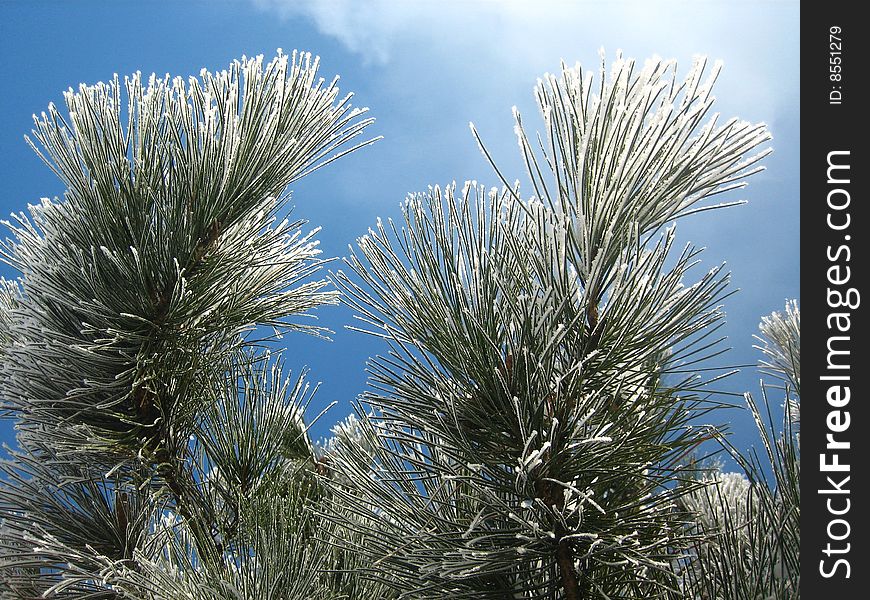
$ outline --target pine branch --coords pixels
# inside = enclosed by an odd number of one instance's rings
[[[769,138],[763,125],[703,120],[713,101],[709,91],[716,74],[701,83],[704,61],[697,61],[682,85],[674,81],[675,64],[655,60],[637,72],[632,61],[617,57],[609,78],[593,93],[581,69],[564,67],[560,77],[547,75],[535,90],[547,130],[537,153],[516,114],[516,131],[534,197],[525,201],[516,185],[493,191],[477,185],[435,187],[407,198],[402,225],[378,221],[346,263],[354,275],[337,272],[334,277],[362,321],[360,329],[385,340],[390,349],[370,362],[370,386],[358,406],[362,436],[341,442],[329,462],[342,477],[331,488],[336,503],[328,517],[333,523],[350,522],[363,540],[356,547],[402,594],[462,598],[545,597],[587,598],[669,597],[679,584],[670,564],[696,540],[684,526],[687,512],[678,510],[685,458],[710,432],[688,426],[703,409],[701,373],[671,377],[718,353],[710,336],[722,317],[719,303],[727,294],[728,277],[719,267],[695,277],[699,251],[691,246],[675,253],[673,219],[707,208],[702,201],[729,190],[752,173],[765,152],[748,154]]]
[[[0,485],[0,510],[13,526],[0,530],[0,575],[14,579],[17,592],[77,597],[158,596],[225,597],[234,584],[249,598],[272,586],[284,597],[317,598],[301,590],[320,575],[299,576],[308,552],[316,547],[307,533],[292,545],[281,541],[286,533],[269,528],[270,540],[258,537],[262,510],[288,510],[298,517],[301,498],[315,495],[298,465],[313,457],[298,403],[309,389],[273,381],[257,366],[270,359],[243,351],[257,344],[251,332],[260,326],[320,333],[320,329],[291,320],[337,298],[314,276],[322,264],[313,232],[302,234],[302,223],[278,219],[289,183],[372,141],[353,142],[372,122],[331,84],[317,78],[318,60],[295,52],[289,57],[280,52],[272,62],[244,58],[223,71],[185,80],[135,75],[66,92],[67,115],[53,105],[35,120],[32,146],[67,187],[62,200],[45,200],[9,223],[14,238],[0,245],[0,257],[22,273],[17,287],[4,281],[0,302],[0,393],[6,410],[18,420],[20,446],[51,458],[44,467],[6,468],[12,483]],[[121,531],[145,525],[150,535],[134,538],[123,554],[92,548],[86,536],[72,535],[80,497],[50,513],[37,531],[22,520],[52,487],[48,484],[78,461],[92,468],[70,487],[105,496],[96,519],[112,518]],[[110,493],[99,486],[93,472],[115,476]],[[215,429],[219,425],[246,438],[232,441]],[[267,506],[262,499],[270,495],[295,500]],[[9,558],[23,546],[33,550],[23,559]],[[155,575],[169,563],[177,570],[170,576]],[[181,520],[165,526],[157,523],[170,514]],[[221,472],[244,477],[219,482]],[[133,490],[148,500],[136,505]],[[233,575],[232,565],[249,571]]]

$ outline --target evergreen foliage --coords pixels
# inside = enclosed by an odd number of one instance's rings
[[[775,312],[761,320],[759,342],[764,358],[760,363],[766,375],[781,380],[785,399],[782,426],[775,426],[768,397],[769,384],[762,383],[763,406],[746,393],[747,404],[755,421],[764,452],[759,456],[756,452],[742,453],[723,440],[726,445],[744,473],[723,473],[719,467],[705,477],[713,483],[689,499],[697,515],[696,526],[704,539],[693,550],[684,571],[686,587],[694,597],[742,600],[800,598],[800,454],[799,437],[800,415],[800,314],[796,301],[788,301],[784,313]]]
[[[279,54],[274,60],[242,59],[220,73],[202,72],[199,78],[141,78],[140,74],[66,92],[67,116],[53,106],[35,120],[33,147],[67,186],[63,200],[44,200],[10,224],[14,238],[1,249],[4,259],[21,273],[18,284],[4,283],[2,395],[5,410],[16,418],[18,447],[2,466],[7,478],[0,490],[0,584],[6,597],[113,598],[241,597],[316,598],[324,575],[310,567],[331,550],[314,542],[307,506],[313,488],[316,457],[300,415],[312,392],[302,377],[292,378],[262,350],[262,329],[320,331],[298,318],[337,297],[316,274],[322,263],[314,236],[281,216],[289,184],[366,143],[352,144],[371,122],[336,87],[317,77],[318,61],[305,54]]]
[[[0,598],[284,599],[453,598],[591,599],[796,598],[799,532],[798,483],[799,314],[795,303],[762,321],[763,368],[786,382],[786,429],[777,437],[766,412],[748,397],[762,435],[765,457],[735,455],[747,476],[700,469],[693,459],[702,443],[723,437],[719,428],[698,424],[718,415],[707,398],[707,360],[716,355],[729,277],[722,268],[700,269],[700,248],[676,245],[674,220],[719,206],[712,199],[743,185],[765,154],[766,127],[710,115],[717,69],[699,58],[682,80],[673,61],[651,60],[641,67],[620,56],[595,79],[577,64],[539,82],[535,92],[544,122],[543,135],[530,140],[518,112],[515,127],[531,191],[527,194],[503,175],[481,142],[503,187],[447,184],[407,198],[401,223],[379,220],[332,278],[338,291],[317,275],[322,264],[314,235],[284,218],[288,184],[371,141],[355,142],[371,121],[317,76],[317,59],[279,54],[272,62],[242,58],[225,71],[184,79],[128,77],[66,93],[67,115],[53,106],[35,121],[33,147],[66,185],[66,195],[15,217],[1,256],[21,274],[0,288],[0,403],[16,422],[18,446],[0,466]],[[322,447],[310,441],[304,414],[316,390],[263,346],[267,330],[323,333],[300,318],[340,296],[360,315],[360,329],[381,339],[386,351],[370,360],[370,387]]]
[[[700,249],[690,246],[674,251],[674,219],[713,207],[704,201],[741,185],[767,151],[751,152],[768,138],[765,126],[707,116],[718,66],[704,79],[705,62],[699,60],[681,83],[671,62],[651,60],[638,70],[633,61],[619,57],[596,87],[578,65],[546,78],[535,90],[546,128],[536,151],[516,113],[516,131],[534,195],[525,200],[516,186],[487,191],[481,186],[435,188],[407,200],[403,225],[378,223],[347,262],[354,276],[338,273],[337,281],[371,333],[386,339],[390,352],[371,361],[372,384],[359,405],[360,435],[339,443],[335,469],[349,475],[349,485],[335,488],[332,521],[353,523],[352,515],[366,514],[357,551],[368,556],[372,577],[393,579],[404,597],[495,598],[657,598],[680,593],[671,563],[694,543],[696,533],[679,498],[701,484],[689,481],[686,457],[712,433],[690,423],[706,410],[697,366],[718,351],[711,337],[721,319],[720,302],[727,293],[727,276],[719,267],[695,276]]]

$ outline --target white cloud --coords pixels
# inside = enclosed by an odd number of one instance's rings
[[[258,8],[274,12],[283,18],[304,17],[311,19],[321,33],[335,38],[349,50],[360,55],[368,63],[386,64],[390,59],[393,48],[398,37],[413,28],[414,22],[427,12],[433,12],[433,6],[428,2],[399,2],[387,0],[252,0]]]
[[[368,65],[408,66],[408,62],[437,65],[441,58],[461,48],[465,56],[487,61],[491,67],[525,74],[531,69],[538,75],[557,68],[560,57],[571,63],[579,59],[589,68],[599,47],[605,46],[609,57],[618,48],[641,60],[653,54],[686,62],[696,52],[726,61],[725,77],[738,72],[741,80],[732,87],[725,81],[720,82],[720,91],[753,107],[756,117],[766,119],[782,104],[776,96],[783,87],[797,87],[797,33],[799,2],[790,0],[762,4],[729,1],[635,0],[612,1],[526,0],[251,0],[257,7],[286,19],[309,19],[321,34],[334,38]]]
[[[523,44],[550,45],[553,40],[544,34],[547,28],[569,23],[582,23],[583,13],[601,13],[604,8],[581,2],[568,2],[564,0],[472,0],[251,0],[258,8],[275,13],[284,19],[305,18],[312,20],[319,32],[336,39],[349,50],[360,55],[366,63],[385,64],[392,61],[401,51],[402,44],[438,46],[475,41],[501,46],[507,51],[518,50],[513,44],[519,36],[525,38]],[[618,3],[621,12],[627,6]]]

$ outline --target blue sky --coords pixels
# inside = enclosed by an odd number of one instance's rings
[[[235,58],[298,48],[320,55],[322,76],[340,75],[342,90],[355,92],[355,105],[368,106],[377,121],[371,132],[385,139],[309,177],[293,187],[295,215],[323,228],[320,238],[324,256],[346,256],[348,246],[380,217],[398,217],[404,195],[438,184],[475,179],[490,186],[498,183],[471,136],[467,123],[472,120],[503,171],[511,178],[523,176],[513,132],[511,106],[518,106],[529,130],[539,125],[531,90],[539,76],[559,69],[560,59],[595,69],[602,46],[611,58],[617,49],[640,60],[653,55],[676,59],[686,69],[696,53],[725,61],[717,87],[717,110],[725,116],[766,122],[774,137],[766,171],[752,179],[748,188],[730,198],[750,201],[744,206],[691,218],[678,226],[678,238],[707,247],[704,261],[709,267],[726,260],[738,292],[726,301],[731,364],[756,363],[759,353],[751,348],[760,316],[784,307],[785,300],[799,295],[799,3],[795,1],[679,1],[605,2],[513,1],[261,0],[165,2],[26,1],[0,0],[0,182],[0,212],[4,216],[44,197],[61,195],[61,186],[22,140],[31,127],[31,116],[52,101],[60,104],[62,91],[81,82],[90,83],[133,72],[184,75],[223,68]],[[287,338],[289,367],[310,366],[312,378],[323,382],[315,404],[338,403],[312,430],[317,438],[350,411],[349,403],[365,387],[365,358],[385,350],[377,341],[342,328],[352,320],[347,309],[327,307],[319,312],[320,323],[336,331],[332,344],[298,335]],[[730,392],[758,391],[758,373],[751,368],[719,385]],[[751,420],[735,411],[732,416],[739,446],[753,439]],[[11,423],[0,423],[0,439],[11,440]],[[0,265],[0,276],[15,277],[10,268]]]

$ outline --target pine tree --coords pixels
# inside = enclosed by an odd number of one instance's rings
[[[316,455],[301,415],[314,392],[302,374],[293,375],[265,348],[271,331],[322,332],[299,318],[337,297],[316,274],[322,264],[314,232],[303,233],[303,222],[284,219],[288,185],[364,144],[351,144],[372,122],[331,84],[317,77],[318,59],[295,52],[289,57],[280,52],[272,62],[244,58],[218,74],[203,70],[198,78],[129,77],[66,92],[67,116],[53,105],[36,119],[32,146],[67,187],[63,199],[45,200],[16,217],[1,256],[21,273],[17,283],[3,282],[0,333],[3,357],[0,386],[3,408],[16,419],[18,447],[0,467],[0,589],[4,598],[315,598],[335,596],[316,565],[329,563],[335,551],[314,539],[315,522],[307,506],[317,498]]]
[[[475,185],[436,187],[407,199],[402,225],[381,222],[364,237],[337,281],[365,323],[363,329],[385,340],[390,350],[370,361],[371,389],[360,398],[357,432],[339,439],[333,462],[348,482],[332,486],[331,520],[356,532],[360,540],[354,551],[367,557],[372,579],[388,581],[407,598],[669,598],[683,595],[673,565],[698,540],[693,513],[679,500],[705,483],[694,481],[687,457],[716,432],[692,425],[706,410],[701,369],[717,349],[714,339],[729,278],[719,266],[695,276],[700,250],[690,245],[675,250],[674,220],[712,207],[707,199],[740,186],[766,152],[751,153],[769,137],[764,126],[706,116],[713,102],[711,87],[720,67],[704,79],[705,62],[698,59],[684,80],[677,80],[675,63],[651,59],[641,69],[619,56],[597,84],[578,66],[547,77],[535,88],[545,133],[532,143],[516,113],[516,132],[533,194],[526,197],[500,173],[502,190]]]
[[[286,219],[287,185],[370,141],[352,144],[371,122],[317,76],[318,62],[306,54],[240,60],[224,71],[185,80],[135,76],[66,93],[68,116],[54,107],[35,120],[33,147],[67,186],[64,199],[43,201],[15,219],[1,255],[21,276],[0,286],[0,394],[3,409],[16,420],[18,446],[0,466],[0,598],[282,599],[505,598],[724,598],[786,597],[797,589],[796,445],[794,431],[763,437],[776,485],[768,485],[759,458],[737,458],[749,477],[700,470],[693,458],[704,441],[725,440],[717,427],[700,425],[718,414],[708,399],[708,359],[718,354],[723,299],[731,292],[722,266],[699,273],[700,249],[677,246],[674,220],[719,206],[709,200],[743,185],[767,152],[755,150],[769,138],[764,126],[709,116],[718,68],[698,59],[682,80],[673,61],[650,60],[641,68],[619,56],[594,79],[577,65],[548,76],[535,88],[545,132],[533,142],[516,112],[516,130],[530,192],[508,181],[471,127],[502,188],[452,184],[408,197],[401,224],[379,221],[332,279],[363,322],[359,328],[381,339],[387,350],[370,361],[370,386],[324,446],[311,443],[305,412],[316,390],[303,373],[290,374],[270,332],[324,332],[298,319],[340,296],[317,274],[322,264],[314,236]],[[784,376],[799,397],[795,308],[763,322],[765,368]],[[769,575],[765,589],[739,590],[725,575],[763,572]],[[762,536],[779,523],[789,536]],[[761,564],[745,558],[766,551]]]
[[[759,340],[764,359],[759,363],[765,376],[778,380],[781,384],[762,383],[763,404],[759,404],[750,394],[746,394],[747,405],[754,418],[764,453],[741,451],[723,439],[724,444],[741,468],[743,473],[723,472],[721,465],[703,476],[707,485],[690,493],[683,501],[696,514],[695,525],[702,538],[689,555],[683,571],[685,589],[694,597],[735,600],[798,599],[800,590],[800,455],[799,444],[800,410],[800,315],[796,300],[786,303],[785,313],[775,312],[761,320]],[[775,427],[767,390],[780,388],[785,396],[782,426]]]

